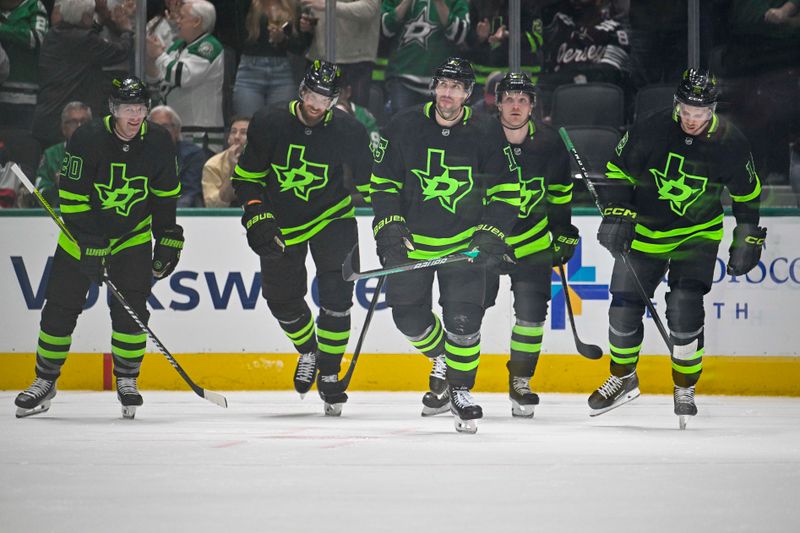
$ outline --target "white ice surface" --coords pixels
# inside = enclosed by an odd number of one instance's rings
[[[679,432],[671,397],[648,395],[598,418],[589,418],[584,395],[543,394],[534,420],[511,419],[508,399],[499,394],[475,394],[486,413],[475,436],[455,433],[450,415],[420,418],[420,393],[352,393],[341,418],[324,418],[321,402],[313,391],[303,401],[290,392],[226,392],[230,406],[226,411],[188,392],[144,391],[145,401],[133,421],[122,419],[114,393],[60,391],[48,413],[25,419],[14,418],[13,392],[0,392],[0,530],[6,532],[281,532],[473,532],[517,531],[546,532],[800,532],[800,399],[698,396],[699,415],[690,421],[688,429]]]

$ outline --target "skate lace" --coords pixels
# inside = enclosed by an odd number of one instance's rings
[[[694,404],[694,398],[695,390],[694,386],[687,388],[679,387],[675,386],[675,400],[677,403],[688,404]]]
[[[529,379],[524,377],[514,377],[512,381],[512,386],[515,392],[521,395],[530,394],[532,393],[529,383]]]
[[[301,354],[297,366],[296,375],[298,380],[309,382],[313,379],[316,363],[316,357],[314,353],[310,352],[311,353]]]
[[[622,388],[623,382],[618,376],[611,375],[606,381],[597,391],[606,399],[614,395]]]
[[[25,392],[29,395],[35,398],[38,398],[46,395],[52,385],[53,381],[47,380],[37,377],[31,385]]]
[[[445,380],[446,378],[447,365],[446,364],[445,356],[441,355],[433,359],[433,366],[430,374],[431,376],[441,380]]]
[[[130,394],[134,395],[139,393],[138,392],[136,381],[136,378],[117,378],[117,389],[119,394],[126,395]]]
[[[463,408],[471,406],[475,404],[474,398],[473,397],[468,389],[452,389],[451,399],[459,408]]]

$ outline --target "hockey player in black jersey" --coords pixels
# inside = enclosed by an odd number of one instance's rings
[[[510,152],[504,153],[505,140],[499,124],[495,120],[480,121],[465,104],[475,80],[471,65],[461,58],[450,58],[435,71],[433,85],[434,101],[399,112],[387,126],[377,149],[371,182],[371,196],[375,214],[373,228],[379,258],[384,265],[392,265],[412,259],[429,259],[474,249],[478,250],[477,263],[463,262],[393,275],[387,279],[387,301],[398,329],[434,364],[429,380],[431,391],[425,395],[423,415],[434,414],[446,406],[448,398],[459,431],[473,432],[477,430],[474,420],[483,417],[470,392],[475,381],[480,355],[480,329],[488,298],[495,293],[498,280],[497,269],[506,250],[504,239],[513,226],[519,209],[519,185]],[[432,311],[432,286],[435,275],[438,279],[442,320]]]
[[[687,418],[698,413],[694,402],[695,386],[701,374],[704,349],[704,296],[711,288],[719,243],[723,234],[723,212],[720,197],[723,187],[727,188],[733,201],[733,211],[736,221],[727,272],[732,275],[744,275],[758,264],[767,229],[759,227],[759,201],[761,186],[747,141],[735,126],[715,113],[717,91],[715,78],[706,72],[691,69],[686,71],[676,91],[674,108],[635,126],[622,138],[607,166],[608,181],[600,190],[605,212],[597,238],[616,258],[611,283],[612,300],[609,312],[610,378],[589,397],[590,415],[599,415],[639,396],[636,368],[643,337],[642,319],[645,308],[620,257],[625,253],[650,298],[666,272],[669,291],[666,296],[666,315],[672,347],[671,359],[674,388],[674,409],[684,429]]]
[[[56,392],[56,383],[70,348],[73,330],[85,303],[90,283],[101,284],[108,275],[139,317],[146,323],[149,316],[146,306],[153,277],[164,278],[173,271],[179,259],[184,240],[182,228],[176,224],[176,204],[181,187],[176,172],[176,148],[166,130],[145,120],[150,106],[146,88],[135,76],[113,81],[109,116],[78,128],[69,141],[62,164],[59,197],[64,222],[77,243],[61,232],[47,285],[46,303],[42,311],[36,357],[36,379],[30,387],[16,397],[17,417],[46,412]],[[132,418],[142,401],[136,383],[145,351],[147,336],[115,298],[110,303],[112,327],[111,346],[118,397],[123,407],[123,417]],[[151,254],[151,241],[154,237],[155,246]]]
[[[513,230],[506,240],[511,249],[515,263],[504,263],[510,276],[514,302],[515,322],[511,333],[509,370],[509,395],[512,405],[512,416],[532,418],[539,396],[531,391],[529,383],[535,372],[540,352],[551,289],[552,266],[556,264],[565,264],[572,256],[579,241],[578,230],[571,223],[572,184],[570,179],[568,155],[561,144],[558,134],[548,126],[533,120],[532,115],[535,104],[535,88],[526,74],[508,72],[496,88],[496,100],[500,120],[517,165],[521,200],[519,217]]]
[[[364,127],[349,115],[334,108],[339,91],[339,68],[331,63],[316,60],[308,69],[300,86],[298,100],[256,112],[250,124],[247,144],[231,177],[235,190],[244,207],[242,222],[246,229],[248,244],[260,256],[263,295],[271,312],[300,354],[294,377],[294,387],[302,397],[310,390],[318,370],[317,385],[327,415],[338,416],[348,397],[337,378],[342,357],[347,347],[351,323],[350,313],[354,284],[342,280],[341,267],[346,255],[357,242],[355,208],[344,182],[345,166],[351,171],[358,190],[367,195],[371,163],[368,136]],[[321,310],[315,327],[313,316],[305,300],[307,289],[306,256],[309,250],[316,266]]]

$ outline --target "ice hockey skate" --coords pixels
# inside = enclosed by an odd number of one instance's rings
[[[117,392],[117,396],[122,406],[122,416],[126,419],[134,419],[137,407],[143,405],[143,399],[138,390],[136,378],[126,377],[117,377],[116,382]]]
[[[302,399],[311,388],[313,384],[317,370],[317,356],[315,352],[309,352],[299,356],[294,376],[294,385],[295,389],[299,394]]]
[[[49,411],[51,400],[57,393],[55,380],[49,380],[37,377],[30,387],[18,394],[15,400],[15,405],[17,406],[16,417],[21,418],[39,414]]]
[[[482,418],[483,415],[481,406],[477,405],[468,387],[462,386],[458,386],[454,387],[449,385],[448,390],[451,400],[451,411],[454,416],[454,425],[457,432],[473,434],[477,432],[477,427],[476,420]]]
[[[339,380],[337,374],[325,375],[320,374],[317,379],[317,388],[320,396],[324,402],[324,412],[325,416],[341,416],[343,404],[347,402],[348,397],[344,390],[343,384]]]
[[[608,378],[604,384],[590,395],[588,402],[590,409],[590,416],[597,416],[631,401],[638,397],[640,393],[638,386],[638,378],[637,373],[633,372],[627,376],[619,377],[612,375]]]
[[[445,390],[439,395],[438,395],[431,391],[425,393],[422,400],[423,406],[421,416],[425,417],[434,416],[440,414],[445,413],[450,411],[450,395],[446,387]]]
[[[690,417],[694,416],[698,413],[694,398],[695,386],[684,388],[676,385],[674,388],[673,400],[674,398],[674,412],[679,418],[679,429],[684,430]]]
[[[539,398],[537,394],[532,392],[529,385],[530,378],[519,376],[509,376],[509,395],[512,405],[512,417],[533,418],[535,406],[539,404]]]
[[[439,397],[447,390],[446,374],[447,370],[446,360],[444,355],[440,355],[432,359],[432,368],[429,377],[429,390]]]

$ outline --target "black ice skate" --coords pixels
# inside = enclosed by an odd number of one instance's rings
[[[15,400],[15,405],[17,406],[16,417],[19,418],[40,414],[48,411],[51,403],[51,399],[56,395],[56,384],[55,380],[49,380],[37,377],[30,387],[18,394]]]
[[[621,378],[611,375],[604,384],[590,395],[588,402],[590,409],[590,416],[597,416],[631,401],[638,397],[640,393],[638,386],[638,377],[635,372]]]
[[[117,396],[122,406],[122,416],[127,419],[134,419],[137,407],[143,405],[143,399],[138,390],[136,380],[138,378],[126,377],[116,377]]]
[[[443,393],[447,390],[446,374],[447,368],[446,359],[444,355],[440,355],[432,359],[432,363],[433,365],[429,377],[429,385],[430,391],[434,393],[437,397],[441,397]]]
[[[477,426],[475,420],[482,418],[482,408],[476,404],[469,389],[464,386],[455,386],[448,385],[448,388],[451,400],[451,411],[454,415],[454,423],[456,431],[460,432],[473,434],[477,432]]]
[[[425,393],[422,400],[423,406],[421,416],[426,417],[432,416],[450,411],[450,395],[446,387],[445,390],[439,395],[436,394],[430,391]]]
[[[317,356],[315,352],[310,352],[305,354],[300,354],[297,364],[294,376],[294,385],[295,389],[299,394],[302,399],[312,386],[314,381],[317,370]]]
[[[447,367],[446,360],[444,355],[440,355],[432,359],[432,368],[429,377],[429,383],[430,391],[425,393],[422,400],[423,405],[422,416],[426,417],[448,412],[450,409],[450,398],[447,387],[446,377]]]
[[[676,385],[674,388],[674,393],[673,397],[674,401],[674,412],[679,418],[679,426],[681,430],[685,430],[688,420],[688,418],[696,415],[698,411],[694,399],[695,386],[684,388]]]
[[[519,376],[509,376],[509,395],[512,405],[512,417],[532,418],[534,415],[534,407],[539,404],[539,398],[537,394],[532,392],[529,385],[530,378]]]
[[[324,412],[326,416],[341,416],[343,404],[347,402],[348,397],[344,390],[344,386],[339,380],[337,374],[325,375],[320,374],[317,379],[317,388],[320,396],[325,403],[324,408]]]

